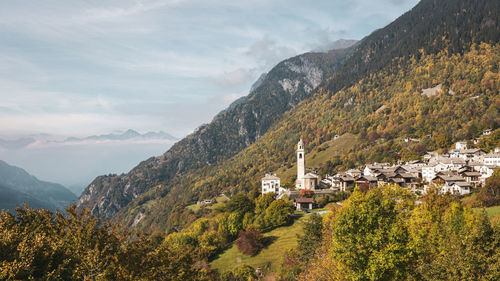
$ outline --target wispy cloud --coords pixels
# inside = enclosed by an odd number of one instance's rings
[[[416,4],[417,0],[361,0],[345,1],[341,0],[305,2],[300,0],[252,1],[186,0],[36,1],[0,1],[0,93],[0,136],[13,133],[47,132],[61,134],[83,133],[90,134],[134,127],[145,130],[165,130],[181,136],[188,133],[201,123],[207,122],[234,99],[246,94],[254,80],[284,58],[324,46],[340,38],[358,39],[383,26]]]
[[[85,10],[82,17],[80,18],[84,23],[98,21],[106,21],[113,20],[119,18],[130,16],[140,13],[146,12],[182,2],[181,0],[164,0],[148,1],[142,0],[144,1],[136,1],[124,7],[108,7],[92,8]]]

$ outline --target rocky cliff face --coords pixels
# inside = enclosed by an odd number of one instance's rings
[[[331,76],[351,51],[351,49],[340,49],[322,53],[308,53],[288,59],[280,63],[258,81],[249,95],[236,101],[225,110],[216,115],[211,123],[203,125],[190,135],[180,141],[164,154],[144,161],[128,173],[117,176],[101,176],[95,179],[85,190],[79,198],[78,207],[91,209],[92,213],[102,219],[109,219],[121,209],[143,193],[160,184],[166,187],[167,193],[169,182],[177,175],[181,175],[207,165],[213,165],[233,156],[260,138],[281,115],[295,106],[301,101],[309,97],[315,88],[322,83],[324,78]]]

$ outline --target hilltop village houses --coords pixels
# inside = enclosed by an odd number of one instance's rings
[[[456,142],[455,148],[444,154],[439,154],[435,152],[428,152],[422,161],[419,160],[396,164],[384,163],[378,163],[368,164],[358,169],[352,169],[335,174],[322,176],[314,172],[306,172],[306,156],[304,143],[301,138],[297,145],[297,174],[295,188],[285,188],[281,186],[280,178],[273,174],[267,174],[262,179],[262,194],[273,192],[280,198],[286,194],[289,198],[294,200],[294,205],[297,210],[309,210],[315,207],[313,199],[299,195],[301,190],[309,190],[316,196],[322,196],[331,194],[351,188],[357,185],[363,185],[372,188],[388,184],[395,184],[410,189],[417,194],[425,193],[432,184],[440,187],[442,193],[449,193],[457,195],[467,195],[475,188],[483,186],[486,179],[492,175],[494,170],[500,166],[500,149],[498,148],[489,153],[477,148],[468,148],[466,142]]]

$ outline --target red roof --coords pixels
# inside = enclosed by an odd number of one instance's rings
[[[313,203],[313,199],[312,198],[302,197],[300,198],[296,198],[295,201],[297,203]]]

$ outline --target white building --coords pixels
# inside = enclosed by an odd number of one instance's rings
[[[280,183],[280,178],[275,175],[270,174],[266,174],[262,179],[262,194],[267,194],[265,193],[273,192],[277,194],[280,194],[284,189],[281,188]]]
[[[484,155],[484,165],[489,165],[500,166],[500,153],[496,153],[495,152],[491,153]]]
[[[297,145],[297,171],[296,188],[301,189],[305,188],[304,178],[305,174],[305,153],[304,144],[302,139],[300,139]]]
[[[313,173],[307,173],[303,178],[303,184],[302,188],[304,189],[315,190],[319,187],[319,184],[321,180],[321,176],[317,174]]]
[[[467,149],[467,142],[462,141],[460,142],[456,142],[455,147],[456,150],[463,150]]]
[[[350,169],[345,173],[347,174],[354,178],[360,177],[362,176],[362,172],[360,170],[356,169]]]
[[[443,185],[442,190],[443,193],[449,193],[457,195],[462,195],[469,194],[471,191],[472,186],[470,183],[466,182],[454,182],[456,183],[449,184],[447,183]]]
[[[376,176],[379,172],[379,171],[383,169],[388,168],[391,166],[389,163],[376,163],[374,164],[370,164],[366,165],[363,171],[363,175],[368,176]]]
[[[438,159],[430,163],[426,166],[422,167],[422,177],[425,182],[429,182],[440,172],[453,171],[457,171],[466,165],[466,160],[459,158],[438,158]]]
[[[465,160],[461,158],[443,158],[445,159],[440,159],[438,162],[437,169],[436,169],[438,172],[443,171],[457,171],[461,168],[467,164]]]
[[[484,151],[478,148],[474,148],[470,149],[455,149],[450,151],[449,153],[451,158],[460,158],[466,160],[468,160],[477,159],[486,154]]]
[[[433,159],[437,159],[439,155],[437,152],[427,152],[424,156],[424,160],[428,162],[428,161],[432,161]]]
[[[486,179],[490,177],[493,173],[497,166],[493,165],[481,165],[483,166],[478,166],[474,167],[476,171],[480,172],[481,174],[480,180],[482,184],[484,184]]]
[[[422,167],[422,178],[425,182],[429,182],[435,177],[437,173],[436,170],[437,163],[433,163],[435,164],[430,164],[426,166]]]

